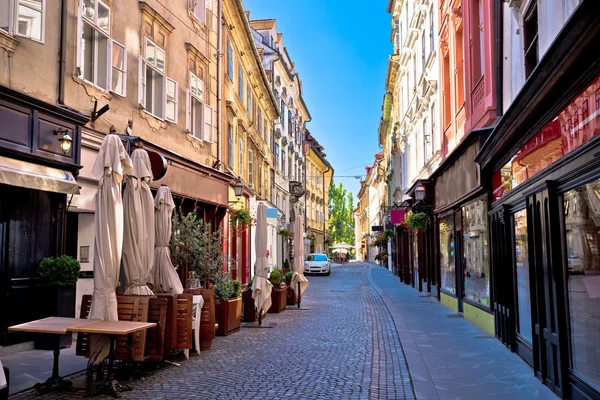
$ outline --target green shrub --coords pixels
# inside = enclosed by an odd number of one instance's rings
[[[269,281],[275,286],[279,286],[281,283],[283,278],[282,273],[279,269],[274,269],[270,274]]]
[[[242,285],[240,281],[238,280],[233,280],[232,282],[231,280],[232,289],[232,293],[231,298],[235,298],[240,296],[241,295]]]
[[[419,213],[414,213],[409,215],[406,219],[405,223],[408,228],[419,231],[423,231],[426,230],[429,224],[429,218],[427,214],[422,212],[417,212]]]
[[[284,277],[284,281],[289,285],[291,282],[293,276],[293,272],[291,271],[287,273],[286,273]]]
[[[50,257],[44,258],[40,263],[37,269],[37,274],[40,284],[47,286],[59,286],[66,287],[75,285],[78,279],[80,270],[80,265],[79,261],[69,256],[64,255],[58,258]]]
[[[217,302],[220,302],[231,298],[231,294],[233,293],[233,288],[231,284],[231,281],[227,280],[222,280],[215,284],[213,288],[215,292],[215,298]]]
[[[283,263],[283,268],[289,269],[290,268],[290,264],[288,260],[289,259],[285,259]]]

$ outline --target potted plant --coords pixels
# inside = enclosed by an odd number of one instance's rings
[[[79,277],[80,267],[79,261],[66,255],[57,258],[51,257],[44,258],[40,263],[36,271],[37,276],[36,280],[39,286],[38,291],[41,300],[38,304],[39,314],[41,318],[50,316],[67,317],[75,317],[76,284]],[[50,350],[54,349],[54,338],[49,335],[40,335],[39,339],[36,343],[36,348]],[[60,347],[70,347],[72,335],[68,334],[61,336],[59,343]]]
[[[288,272],[284,275],[284,281],[288,287],[287,294],[287,305],[295,305],[297,302],[297,298],[296,293],[291,286],[291,281],[293,276],[293,272],[292,271]]]
[[[211,285],[219,281],[225,260],[222,250],[223,235],[221,227],[215,231],[210,224],[206,223],[194,213],[182,214],[180,209],[173,217],[173,233],[171,243],[172,254],[176,261],[185,263],[191,275],[196,277],[198,286],[186,289],[184,293],[199,295],[203,295],[204,303],[201,312],[202,321],[200,334],[201,342],[201,350],[209,350],[215,335],[215,293]]]
[[[287,274],[290,270],[290,264],[288,260],[289,259],[285,259],[283,263],[283,274]]]
[[[242,303],[241,291],[242,285],[238,280],[231,280],[228,277],[219,281],[214,287],[216,303],[215,313],[218,326],[216,331],[216,335],[225,336],[240,330],[241,323]]]
[[[253,279],[251,279],[245,289],[242,293],[243,311],[243,318],[245,322],[257,322],[257,311],[255,306],[254,299],[252,296],[252,289]]]
[[[249,211],[245,209],[230,209],[230,222],[232,226],[238,225],[241,230],[252,225],[253,219]]]
[[[278,232],[280,235],[287,238],[290,237],[290,231],[286,229],[280,229]]]
[[[406,227],[412,230],[416,230],[417,232],[424,231],[428,228],[429,222],[429,217],[426,213],[422,212],[412,213],[407,216],[405,223]]]
[[[272,300],[272,304],[268,311],[270,313],[279,313],[285,310],[287,305],[287,286],[283,280],[283,275],[280,269],[275,269],[271,271],[269,279],[273,286],[271,296]]]

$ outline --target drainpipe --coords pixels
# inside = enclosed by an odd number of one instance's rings
[[[494,0],[494,18],[496,65],[496,120],[499,121],[503,114],[503,0]]]
[[[58,88],[58,105],[64,105],[64,94],[65,90],[64,86],[64,82],[66,51],[66,34],[67,6],[67,0],[61,0],[61,16],[60,25],[59,58],[59,65]]]
[[[327,222],[324,217],[323,226],[323,233],[324,243],[323,241],[324,253],[327,254],[328,254],[326,250],[325,252],[325,246],[326,228],[326,224]],[[325,178],[325,174],[327,173],[332,169],[328,166],[327,170],[322,173],[322,177],[323,193],[324,194],[327,189],[324,186]]]
[[[218,0],[218,15],[217,38],[217,75],[216,79],[217,83],[217,161],[218,169],[222,170],[221,166],[222,152],[221,140],[222,130],[222,86],[221,82],[222,70],[222,60],[223,56],[222,51],[222,27],[223,23],[222,6],[222,0]]]

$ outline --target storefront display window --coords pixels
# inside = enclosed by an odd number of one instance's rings
[[[462,212],[464,267],[465,295],[466,299],[470,300],[479,304],[486,306],[490,306],[489,271],[488,242],[487,233],[487,203],[483,198],[463,207]]]
[[[598,180],[570,191],[564,194],[564,205],[568,270],[568,289],[573,371],[600,389],[600,365],[598,361],[600,357],[600,180]]]
[[[455,259],[454,221],[454,215],[453,214],[441,219],[439,225],[440,251],[441,285],[441,290],[448,293],[456,294],[456,282]]]
[[[523,210],[514,214],[515,254],[518,303],[518,322],[519,320],[518,330],[519,334],[530,343],[532,343],[531,305],[529,270],[527,220],[527,211]]]

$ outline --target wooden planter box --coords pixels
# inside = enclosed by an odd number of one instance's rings
[[[297,298],[296,293],[292,288],[288,286],[287,293],[287,305],[296,305],[297,303]]]
[[[287,302],[287,290],[288,292],[287,286],[281,286],[277,287],[275,285],[272,289],[271,299],[272,297],[272,304],[268,311],[270,313],[279,313],[286,310]]]
[[[221,336],[226,336],[240,330],[241,323],[242,301],[242,296],[236,298],[223,301],[215,304],[216,320],[217,318],[218,327],[216,331],[216,335]]]
[[[257,322],[257,311],[254,304],[254,300],[252,296],[252,290],[245,290],[242,292],[243,310],[244,322]]]
[[[216,326],[214,289],[206,289],[197,288],[193,289],[185,289],[183,293],[203,296],[204,304],[201,311],[200,332],[200,350],[203,351],[210,350],[215,336]]]

